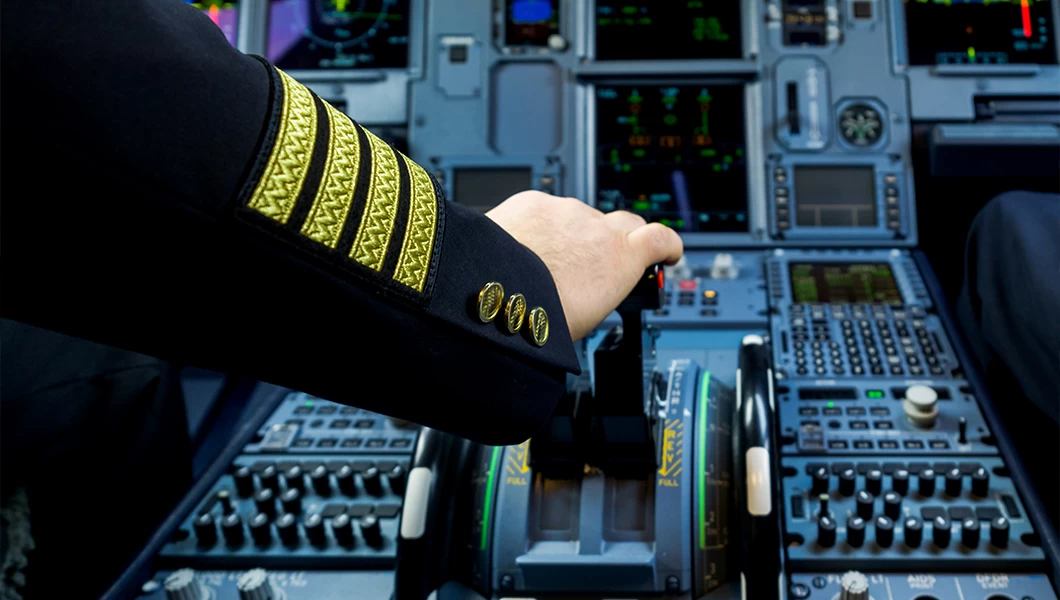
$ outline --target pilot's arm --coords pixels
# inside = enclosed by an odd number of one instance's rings
[[[678,236],[626,213],[605,216],[580,203],[533,193],[516,196],[487,217],[448,201],[425,170],[266,61],[235,51],[205,15],[178,0],[110,0],[103,2],[6,2],[2,27],[2,312],[5,317],[184,363],[248,376],[495,444],[517,443],[532,435],[545,421],[564,389],[566,374],[580,370],[574,344],[627,294],[646,265],[680,255]]]

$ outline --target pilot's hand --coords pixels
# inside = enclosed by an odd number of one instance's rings
[[[657,223],[647,224],[643,218],[630,212],[618,211],[605,214],[575,199],[558,197],[535,191],[526,191],[514,195],[485,214],[517,240],[537,254],[551,271],[562,303],[572,339],[577,341],[592,331],[625,299],[650,265],[659,263],[676,264],[683,252],[683,241],[672,229]]]

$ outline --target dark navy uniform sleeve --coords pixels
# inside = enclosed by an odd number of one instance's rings
[[[580,370],[552,276],[538,257],[481,214],[451,203],[424,169],[266,61],[236,52],[205,15],[178,0],[7,2],[2,23],[2,254],[3,316],[187,364],[244,375],[494,444],[518,443],[530,437],[547,419],[564,390],[566,373]]]

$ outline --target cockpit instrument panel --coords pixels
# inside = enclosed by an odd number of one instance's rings
[[[909,65],[1056,64],[1057,60],[1050,0],[903,0]]]
[[[272,0],[270,4],[267,44],[267,57],[280,68],[294,70],[337,69],[402,69],[408,66],[409,26],[409,0]]]
[[[238,30],[239,10],[238,1],[210,0],[195,2],[191,0],[186,0],[186,2],[203,11],[222,31],[231,45],[236,46],[238,38]]]
[[[747,164],[745,154],[745,117],[744,88],[740,85],[600,85],[595,88],[596,146],[595,169],[596,205],[601,211],[628,210],[683,232],[748,232]]]
[[[647,0],[632,2],[625,0],[597,0],[595,4],[595,59],[600,60],[644,60],[741,58],[742,54],[741,2],[710,0],[669,1]]]

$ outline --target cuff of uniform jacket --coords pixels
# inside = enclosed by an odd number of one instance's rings
[[[540,258],[528,248],[520,244],[499,226],[476,211],[454,203],[447,203],[446,208],[446,222],[435,286],[428,313],[527,362],[578,374],[581,369],[552,274]],[[504,306],[513,294],[523,294],[528,312],[537,307],[544,309],[549,321],[547,342],[539,346],[528,332],[530,326],[526,318],[517,334],[507,329],[504,308],[496,318],[487,323],[482,322],[477,311],[479,292],[490,282],[500,283],[504,290]]]

